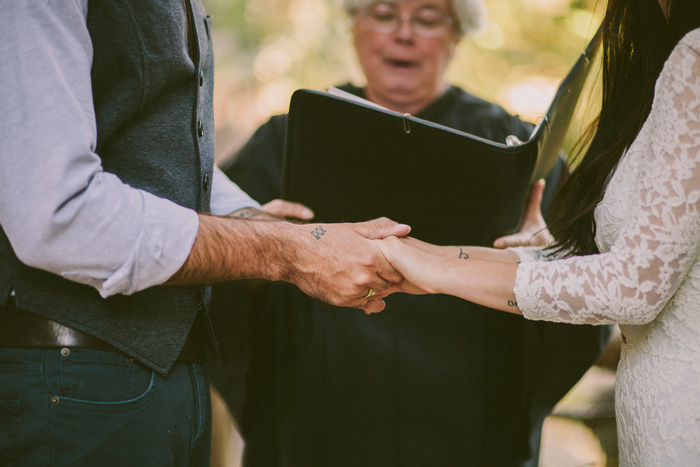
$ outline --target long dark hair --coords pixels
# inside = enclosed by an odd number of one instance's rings
[[[553,251],[570,255],[585,255],[599,253],[595,241],[596,227],[594,217],[594,210],[602,198],[610,177],[627,147],[632,143],[650,112],[655,83],[667,58],[678,41],[688,32],[700,26],[700,6],[697,0],[672,0],[668,22],[657,0],[609,0],[603,23],[602,94],[601,111],[591,127],[590,144],[583,157],[553,202],[548,220],[548,226],[555,239]]]

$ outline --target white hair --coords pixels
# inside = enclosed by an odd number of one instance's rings
[[[485,26],[487,21],[487,10],[484,0],[449,0],[453,8],[457,22],[456,32],[459,37],[472,34]],[[378,0],[339,0],[342,6],[349,14],[353,14],[357,10],[372,4]]]

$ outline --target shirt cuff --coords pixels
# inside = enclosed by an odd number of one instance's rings
[[[142,191],[144,202],[144,222],[132,254],[112,275],[96,287],[103,298],[117,294],[129,295],[144,289],[163,283],[173,276],[182,266],[190,253],[199,229],[199,218],[196,212],[178,205],[170,201]]]

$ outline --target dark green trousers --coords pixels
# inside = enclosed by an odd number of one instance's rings
[[[208,466],[211,434],[211,414],[208,382],[200,364],[177,362],[167,377],[163,377],[119,353],[84,349],[4,349],[0,350],[0,466]]]

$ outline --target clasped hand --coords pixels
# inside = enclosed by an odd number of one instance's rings
[[[371,221],[356,223],[305,224],[297,227],[303,230],[302,245],[293,261],[294,268],[288,280],[296,285],[305,293],[333,305],[363,309],[367,313],[378,312],[384,309],[385,304],[381,296],[366,297],[371,289],[380,290],[387,289],[390,285],[401,281],[402,277],[387,260],[374,240],[390,237],[403,237],[411,231],[409,226],[397,223],[386,218],[380,218]]]
[[[353,224],[306,224],[300,227],[306,229],[305,244],[306,252],[296,258],[293,277],[289,279],[307,294],[334,305],[362,309],[368,314],[381,311],[386,307],[383,298],[393,293],[400,292],[412,294],[441,293],[441,288],[445,283],[445,269],[450,262],[445,259],[465,259],[469,256],[463,252],[462,247],[432,245],[407,236],[411,227],[383,218],[370,221]],[[533,184],[529,199],[524,224],[518,233],[497,239],[493,245],[498,248],[517,246],[546,246],[552,241],[542,217],[540,205],[544,188],[544,180]],[[286,217],[309,218],[314,215],[303,206],[277,200],[262,207],[269,212]],[[476,252],[481,259],[510,262],[514,260],[490,249],[470,247],[472,254]]]
[[[512,254],[491,249],[472,247],[438,246],[429,244],[410,237],[398,238],[393,236],[375,241],[392,266],[403,276],[401,280],[380,291],[376,296],[381,299],[392,293],[401,292],[412,294],[443,293],[448,289],[453,276],[458,276],[465,272],[455,269],[453,260],[467,259],[471,256],[481,260],[504,262],[513,262],[517,260]],[[541,202],[545,185],[544,180],[538,180],[531,189],[524,220],[521,230],[514,234],[496,239],[493,247],[500,249],[521,246],[531,246],[546,247],[553,242],[541,213]]]

